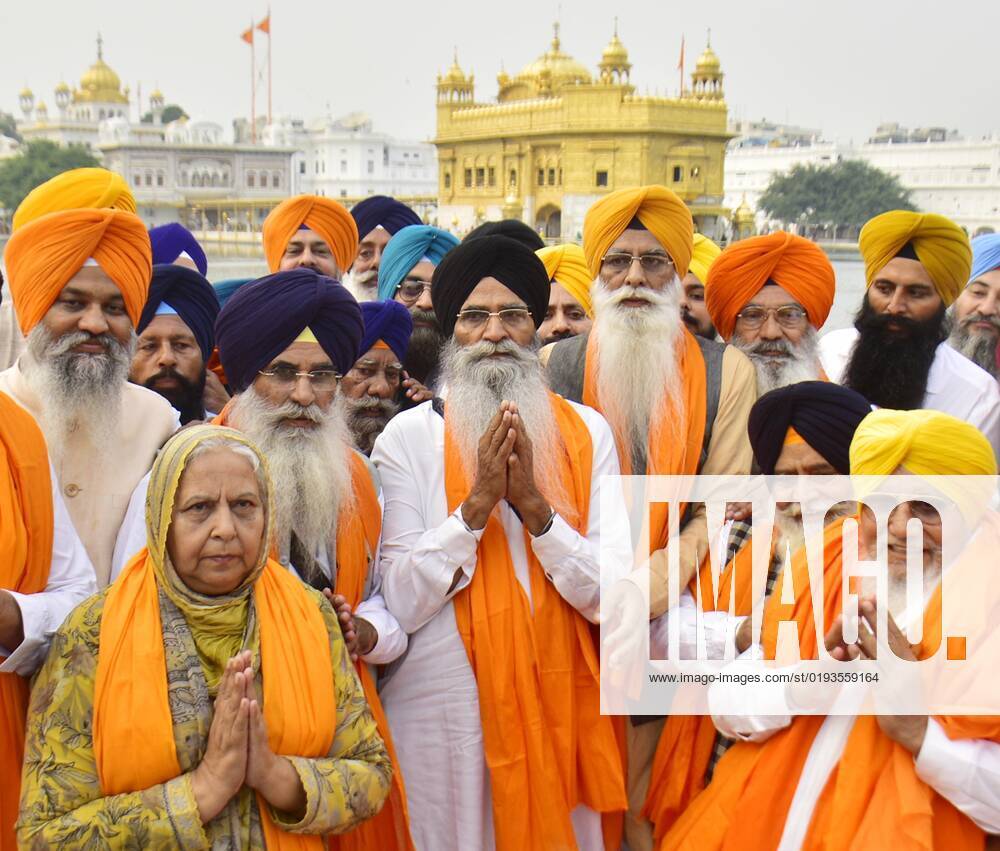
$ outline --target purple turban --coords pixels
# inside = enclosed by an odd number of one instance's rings
[[[402,362],[405,358],[409,341],[413,328],[413,321],[409,310],[397,301],[371,302],[361,303],[361,308],[365,329],[359,350],[362,355],[367,352],[381,339]]]
[[[393,198],[381,195],[376,195],[365,199],[354,206],[350,211],[357,225],[359,240],[363,240],[372,231],[380,225],[391,235],[395,235],[400,229],[409,225],[422,224],[420,218],[412,209]]]
[[[301,267],[261,278],[240,288],[229,300],[219,314],[215,328],[220,359],[229,383],[236,392],[241,392],[253,383],[259,370],[264,368],[291,345],[305,329],[311,330],[339,373],[346,373],[357,360],[364,328],[360,308],[351,294],[339,283],[310,269]]]
[[[214,348],[214,325],[220,309],[219,303],[212,285],[199,273],[189,268],[172,264],[154,265],[147,300],[136,328],[137,334],[141,334],[156,315],[176,314],[192,332],[201,350],[203,360],[208,361]]]
[[[149,232],[154,264],[168,264],[175,263],[182,253],[187,255],[195,264],[201,275],[207,275],[207,259],[203,249],[191,233],[185,227],[178,223],[171,223],[152,228]]]
[[[451,337],[458,313],[474,289],[484,278],[494,277],[523,300],[530,311],[536,330],[544,320],[549,301],[551,285],[545,266],[535,253],[523,243],[506,236],[494,235],[465,241],[447,253],[435,269],[432,278],[431,297],[436,317],[446,337]]]

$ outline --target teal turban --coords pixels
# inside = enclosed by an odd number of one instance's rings
[[[381,256],[378,275],[378,300],[391,300],[395,292],[406,276],[422,259],[426,258],[436,266],[449,251],[460,243],[458,239],[447,231],[428,225],[411,225],[401,229],[391,238]]]

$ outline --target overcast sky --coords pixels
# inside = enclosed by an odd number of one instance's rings
[[[864,141],[881,121],[897,121],[906,126],[946,126],[974,138],[1000,131],[1000,0],[757,0],[572,2],[568,0],[440,0],[431,4],[391,0],[273,0],[273,112],[307,118],[366,110],[378,129],[403,138],[433,138],[435,124],[434,75],[447,69],[456,45],[463,70],[475,73],[477,101],[494,99],[501,62],[511,75],[548,48],[553,20],[561,18],[563,49],[594,72],[617,15],[620,35],[633,63],[632,81],[641,92],[677,93],[680,40],[685,35],[688,74],[704,45],[708,27],[725,75],[725,90],[731,117],[762,118],[820,129],[829,139]],[[74,86],[94,58],[96,31],[103,33],[105,59],[135,92],[141,83],[144,104],[155,86],[195,117],[214,120],[229,129],[233,117],[250,114],[250,48],[239,38],[241,31],[267,13],[267,0],[96,0],[86,3],[0,0],[0,108],[19,115],[18,92],[26,84],[55,112],[53,89],[62,78]],[[266,86],[261,85],[257,111],[266,110]],[[258,39],[258,61],[262,67],[266,40]]]

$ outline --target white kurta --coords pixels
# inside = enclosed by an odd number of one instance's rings
[[[412,836],[421,851],[474,851],[494,848],[490,783],[485,759],[476,680],[458,631],[451,598],[471,581],[477,562],[478,534],[470,531],[457,513],[448,515],[444,478],[444,421],[428,401],[393,418],[377,441],[371,456],[380,473],[385,501],[382,547],[383,592],[389,608],[410,635],[409,651],[381,691],[407,793]],[[531,540],[533,551],[561,596],[589,620],[596,620],[600,582],[600,477],[620,473],[611,430],[593,409],[573,405],[589,429],[593,443],[593,475],[587,536],[581,536],[557,515],[548,532]],[[529,568],[521,522],[504,501],[499,509],[516,576],[530,601]],[[581,805],[572,813],[580,849],[603,848],[599,815]],[[627,527],[620,526],[620,540],[602,542],[626,564],[629,551]],[[457,570],[461,578],[452,589]]]
[[[21,612],[24,639],[12,653],[0,645],[0,658],[7,657],[0,666],[0,673],[14,673],[27,677],[33,675],[45,658],[52,636],[75,606],[98,590],[93,568],[84,547],[73,525],[61,495],[54,470],[51,470],[53,509],[53,531],[52,554],[47,583],[43,592],[28,595],[10,591]]]
[[[1000,459],[1000,393],[996,380],[984,370],[943,342],[938,345],[928,376],[922,408],[940,411],[965,421],[979,429],[987,437]],[[824,370],[831,381],[841,384],[858,332],[853,327],[828,333],[820,339],[820,356]]]

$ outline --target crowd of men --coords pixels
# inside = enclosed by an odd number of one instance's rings
[[[671,602],[666,553],[678,552],[682,587],[704,580],[711,538],[703,506],[686,512],[673,538],[664,512],[650,519],[649,599],[623,590],[614,613],[602,611],[600,564],[609,551],[632,563],[631,540],[602,538],[600,482],[619,473],[677,475],[890,473],[995,475],[1000,443],[1000,234],[969,238],[960,226],[937,214],[889,211],[866,223],[859,240],[867,286],[852,327],[822,334],[837,291],[834,268],[815,242],[781,231],[720,247],[694,230],[690,210],[671,190],[655,185],[610,192],[587,211],[581,244],[549,245],[520,221],[487,222],[459,239],[390,197],[370,197],[350,210],[326,197],[296,196],[278,205],[263,222],[264,278],[210,283],[206,253],[180,224],[145,228],[125,180],[103,169],[78,169],[37,186],[18,207],[4,257],[6,280],[0,318],[0,483],[0,848],[33,847],[20,786],[29,687],[54,635],[75,605],[110,586],[146,544],[148,474],[161,447],[178,429],[199,421],[236,428],[264,452],[274,487],[272,552],[302,581],[325,593],[336,611],[394,766],[394,788],[379,817],[393,820],[392,847],[426,849],[868,848],[978,848],[1000,829],[1000,721],[864,715],[830,724],[748,703],[745,716],[621,718],[600,715],[596,623],[607,618],[648,620],[654,653],[671,618],[749,653],[748,619],[733,621],[725,595],[702,613],[691,591]],[[737,508],[726,545],[728,565],[748,555],[746,518]],[[772,595],[799,563],[775,549],[766,587]],[[735,611],[748,615],[753,591],[734,582]],[[849,659],[871,647],[842,646],[834,636],[827,647]],[[359,834],[354,847],[387,847]]]

